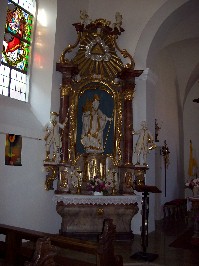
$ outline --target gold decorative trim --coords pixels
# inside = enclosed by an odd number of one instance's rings
[[[116,41],[117,37],[114,38],[114,43],[116,48],[121,54],[123,57],[124,58],[129,58],[130,62],[131,63],[128,63],[124,66],[127,68],[129,68],[134,69],[135,67],[135,63],[133,57],[128,53],[126,49],[120,49]]]
[[[133,100],[135,91],[133,90],[125,90],[123,93],[124,99],[126,100],[130,100],[128,101]]]
[[[61,97],[65,96],[70,95],[72,88],[70,85],[62,85],[60,89],[61,91]]]
[[[122,133],[122,92],[117,90],[116,91],[117,85],[115,88],[113,84],[102,82],[90,82],[84,80],[84,81],[71,91],[70,98],[70,128],[69,141],[70,145],[69,150],[69,158],[72,165],[75,165],[79,159],[79,157],[76,153],[76,145],[77,125],[77,121],[78,103],[79,97],[87,90],[97,88],[103,90],[112,95],[114,99],[114,108],[113,112],[114,128],[114,151],[112,155],[107,155],[113,159],[114,165],[119,165],[121,161],[122,155],[121,147]]]
[[[99,216],[103,216],[104,214],[104,209],[102,208],[98,208],[97,211],[97,215]]]
[[[77,92],[73,90],[72,90],[71,94],[70,111],[70,118],[69,116],[70,122],[70,129],[69,140],[70,146],[68,151],[69,153],[69,159],[72,164],[74,164],[76,156],[76,149],[75,151],[76,144],[77,120],[77,109],[78,103]]]
[[[45,188],[47,191],[50,190],[54,190],[53,185],[54,180],[58,179],[57,178],[58,173],[58,169],[56,165],[47,165],[49,166],[45,166],[45,169],[48,174],[47,173],[45,184]]]
[[[107,33],[107,26],[110,32],[111,28],[109,27],[110,23],[105,20],[101,19],[90,23],[84,30],[81,36],[80,41],[79,48],[77,53],[73,60],[72,60],[74,64],[78,64],[79,68],[79,72],[82,77],[88,76],[93,74],[114,79],[116,77],[117,73],[121,71],[124,67],[124,66],[121,60],[118,56],[114,44],[114,36]]]

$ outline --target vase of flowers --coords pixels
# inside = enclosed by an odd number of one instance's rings
[[[93,195],[106,195],[108,194],[108,190],[110,187],[110,182],[106,182],[103,180],[98,176],[94,176],[92,179],[91,177],[87,184],[87,189],[88,191],[92,191],[93,193]]]
[[[197,175],[195,179],[190,179],[192,180],[188,181],[185,183],[185,187],[191,189],[193,193],[193,196],[195,196],[199,195],[199,177],[198,179]]]
[[[94,191],[93,194],[95,196],[103,196],[103,192]]]

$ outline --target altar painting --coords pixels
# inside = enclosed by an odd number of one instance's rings
[[[98,85],[95,87],[86,89],[81,93],[78,101],[77,124],[77,131],[76,144],[77,154],[88,153],[94,153],[113,154],[114,146],[114,101],[113,96],[106,86]]]

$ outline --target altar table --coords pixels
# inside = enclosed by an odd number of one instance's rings
[[[55,194],[52,200],[57,203],[56,209],[58,214],[62,217],[62,221],[61,225],[60,234],[70,236],[76,236],[84,238],[90,236],[95,236],[102,232],[103,221],[108,218],[113,219],[113,222],[116,226],[116,237],[119,239],[129,239],[133,237],[133,233],[131,229],[131,221],[133,217],[138,211],[138,204],[139,196],[135,195],[128,195],[106,196],[99,196],[87,195]]]

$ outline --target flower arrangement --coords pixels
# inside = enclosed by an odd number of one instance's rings
[[[189,181],[185,183],[186,188],[190,188],[192,191],[194,187],[199,187],[199,179],[197,176],[196,178]]]
[[[95,176],[92,178],[90,178],[89,182],[87,184],[87,189],[88,191],[97,192],[103,192],[103,194],[108,194],[108,190],[111,186],[111,183],[110,182],[106,182],[103,180],[99,178],[101,177]]]

